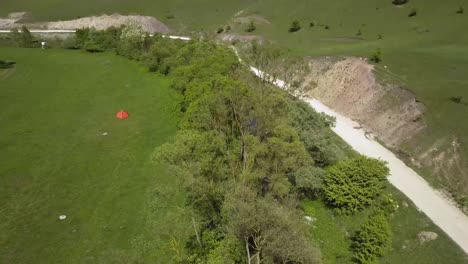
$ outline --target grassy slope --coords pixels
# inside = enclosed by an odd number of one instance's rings
[[[176,132],[176,123],[170,111],[172,102],[167,79],[146,73],[135,63],[110,54],[93,54],[63,50],[52,50],[0,48],[0,58],[17,61],[16,68],[0,74],[0,157],[0,263],[98,263],[100,258],[111,259],[124,259],[133,254],[141,254],[150,257],[149,252],[134,252],[135,243],[144,243],[156,249],[154,254],[167,261],[172,253],[167,248],[170,232],[182,232],[177,224],[184,225],[184,217],[178,216],[179,220],[175,222],[170,218],[181,213],[178,207],[183,206],[183,193],[179,189],[176,181],[164,168],[151,163],[151,152]],[[114,115],[121,107],[131,112],[128,120],[117,120]],[[164,196],[164,203],[151,207],[147,202],[148,195],[157,200],[158,196]],[[62,221],[57,220],[60,214],[67,214],[67,219]],[[148,215],[162,223],[147,222]],[[108,136],[102,136],[102,132],[108,132]],[[174,233],[175,237],[185,237]]]
[[[379,262],[384,263],[428,264],[435,263],[456,264],[468,262],[468,258],[458,246],[449,238],[424,215],[418,211],[412,203],[403,195],[389,185],[389,191],[399,204],[399,208],[390,221],[393,235],[392,239],[392,243],[386,254]],[[315,240],[320,246],[325,264],[338,263],[336,264],[352,263],[352,253],[350,250],[350,241],[349,237],[365,222],[367,211],[352,217],[335,215],[320,201],[305,201],[303,205],[306,214],[314,218],[314,228],[311,228],[311,232]],[[422,231],[430,231],[435,232],[440,236],[435,240],[421,245],[416,235]],[[408,207],[403,206],[403,202],[408,203]]]

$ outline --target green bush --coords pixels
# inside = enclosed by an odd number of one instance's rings
[[[0,60],[0,69],[4,69],[13,68],[16,63],[12,61],[8,61]]]
[[[380,63],[382,60],[382,53],[380,49],[378,49],[371,55],[370,60],[371,61],[376,63]]]
[[[417,10],[413,8],[408,15],[408,17],[413,17],[417,15]]]
[[[300,30],[301,29],[300,22],[296,20],[292,22],[290,28],[289,27],[289,32],[296,32]]]
[[[378,263],[378,258],[384,255],[385,251],[389,244],[391,239],[391,231],[390,226],[383,211],[377,211],[371,215],[360,229],[356,233],[353,238],[352,247],[354,254],[354,258],[356,262],[364,264]]]
[[[299,191],[307,196],[311,197],[311,198],[315,197],[319,194],[322,187],[322,180],[326,172],[322,169],[317,167],[304,167],[299,169],[294,173],[296,186]]]
[[[458,14],[463,14],[464,13],[464,9],[463,6],[460,6],[458,10],[455,12]]]
[[[340,162],[327,168],[323,183],[323,189],[326,202],[335,209],[338,213],[351,214],[356,212],[372,204],[376,198],[380,195],[385,187],[385,180],[389,173],[389,171],[384,162],[374,159],[361,156],[359,157]]]
[[[248,32],[252,32],[256,30],[256,27],[253,21],[250,21],[245,31]]]

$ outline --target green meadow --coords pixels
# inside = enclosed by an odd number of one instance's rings
[[[175,134],[177,119],[174,108],[174,95],[170,89],[168,79],[149,73],[137,63],[112,54],[91,54],[80,51],[0,48],[0,58],[17,62],[16,67],[0,71],[0,211],[0,263],[128,263],[132,261],[149,260],[153,263],[169,263],[189,235],[184,214],[185,194],[176,178],[164,167],[153,162],[151,156],[155,148],[165,142]],[[127,110],[131,116],[121,121],[114,116],[121,109]],[[59,220],[59,215],[66,215],[66,220]]]

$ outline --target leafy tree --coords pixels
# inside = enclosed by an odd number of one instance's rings
[[[373,213],[353,237],[352,248],[355,260],[359,263],[365,264],[378,263],[378,258],[383,255],[391,240],[391,229],[385,215],[381,210]]]
[[[289,32],[296,32],[300,30],[301,29],[300,22],[298,20],[294,20],[291,24],[289,28]]]
[[[34,39],[32,35],[26,26],[22,26],[20,31],[17,29],[13,29],[10,34],[10,37],[14,45],[25,48],[33,47],[33,43]]]
[[[315,197],[321,192],[323,179],[325,175],[325,171],[321,168],[315,167],[309,166],[311,167],[301,167],[294,173],[295,183],[296,186],[299,191],[310,197]]]
[[[287,205],[280,205],[275,200],[270,197],[259,197],[253,192],[245,187],[239,186],[230,193],[226,199],[225,205],[223,209],[223,215],[227,222],[227,229],[228,233],[233,235],[244,245],[245,259],[247,259],[247,263],[253,263],[258,264],[262,262],[271,263],[320,263],[320,255],[306,236],[305,225],[293,204]]]
[[[326,169],[326,174],[323,181],[323,189],[326,201],[339,213],[352,214],[372,204],[376,198],[380,195],[385,186],[384,182],[389,173],[389,171],[384,162],[374,159],[362,156],[340,162]]]
[[[127,57],[131,59],[139,59],[145,45],[147,37],[147,34],[139,25],[133,24],[124,27],[121,32],[119,44],[117,48],[117,54]]]
[[[256,30],[256,27],[253,21],[250,21],[248,24],[248,25],[245,31],[248,32],[252,32]]]

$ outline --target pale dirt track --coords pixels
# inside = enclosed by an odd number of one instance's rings
[[[335,112],[317,100],[304,98],[316,111],[325,113],[336,118],[336,125],[332,130],[358,152],[364,155],[386,161],[390,170],[389,182],[403,193],[424,213],[451,238],[468,254],[468,217],[459,210],[450,200],[446,198],[438,191],[434,189],[420,176],[413,170],[407,166],[390,151],[378,143],[378,142],[368,138],[367,133],[363,130],[356,128],[361,126],[350,119]],[[257,76],[261,78],[269,79],[269,75],[251,66],[250,70]],[[168,35],[164,37],[175,39],[190,40],[190,37],[170,36]],[[284,82],[280,80],[276,80],[272,83],[281,88],[284,88]]]

